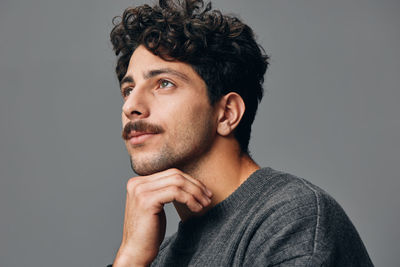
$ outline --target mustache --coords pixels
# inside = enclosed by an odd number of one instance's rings
[[[128,140],[129,134],[133,131],[150,133],[155,134],[163,133],[165,131],[164,130],[161,126],[154,124],[147,123],[143,121],[139,121],[133,122],[129,121],[124,127],[122,131],[122,137],[124,140]]]

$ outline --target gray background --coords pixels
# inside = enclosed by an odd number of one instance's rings
[[[120,134],[120,108],[122,104],[114,71],[115,58],[108,40],[112,17],[120,14],[133,1],[77,0],[0,0],[0,267],[17,266],[104,266],[112,261],[121,239],[126,180],[133,176]],[[400,183],[399,179],[400,95],[400,2],[395,0],[338,0],[332,1],[310,0],[239,1],[217,0],[214,5],[226,12],[238,13],[242,19],[254,28],[260,42],[271,56],[271,65],[266,77],[266,93],[255,122],[251,149],[258,164],[286,171],[305,178],[323,188],[338,200],[356,226],[376,266],[398,266],[400,232],[399,227]],[[168,236],[174,231],[178,220],[173,207],[168,205]]]

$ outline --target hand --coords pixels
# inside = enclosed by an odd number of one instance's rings
[[[211,202],[212,193],[199,181],[176,169],[168,169],[168,170],[147,176],[132,177],[127,184],[127,193],[125,211],[123,235],[122,242],[113,265],[113,267],[131,266],[146,266],[150,264],[158,254],[159,248],[165,236],[166,226],[166,216],[163,208],[164,204],[175,201],[186,205],[190,211],[197,213],[203,211]]]

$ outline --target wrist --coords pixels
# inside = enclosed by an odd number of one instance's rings
[[[141,263],[134,262],[134,261],[127,257],[121,256],[117,257],[116,257],[112,266],[113,267],[145,267],[149,266],[149,265]]]
[[[134,253],[132,250],[122,249],[122,246],[119,250],[112,266],[115,267],[146,267],[150,265],[151,261],[143,258],[143,254],[141,255],[142,257],[138,256],[141,254]]]

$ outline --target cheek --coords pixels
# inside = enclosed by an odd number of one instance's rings
[[[164,129],[167,134],[168,139],[182,138],[186,132],[190,130],[194,125],[198,116],[195,111],[198,111],[186,103],[183,106],[182,102],[181,104],[176,103],[173,105],[164,106],[164,107],[158,115],[158,119],[154,122],[158,124]]]
[[[207,101],[209,99],[195,94],[189,94],[184,96],[175,98],[173,102],[169,99],[165,99],[161,102],[157,103],[158,105],[154,106],[152,114],[155,122],[161,126],[168,132],[172,134],[182,135],[182,132],[189,131],[194,128],[198,129],[199,124],[204,125],[204,120],[211,121],[212,119],[212,108]]]
[[[186,132],[191,135],[196,134],[200,134],[204,132],[204,131],[208,131],[213,120],[213,114],[210,107],[206,105],[196,104],[198,105],[189,105],[184,108],[179,112],[175,118],[175,127],[181,131]],[[203,129],[206,127],[208,129]]]
[[[191,123],[195,123],[199,118],[200,117],[204,116],[204,106],[197,104],[190,104],[187,103],[183,104],[178,104],[174,106],[171,110],[171,112],[166,112],[162,115],[165,116],[169,116],[164,118],[170,122],[173,121],[174,125],[175,123],[179,128],[180,124],[186,124]],[[166,115],[169,114],[171,115]]]

